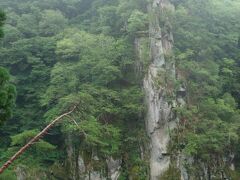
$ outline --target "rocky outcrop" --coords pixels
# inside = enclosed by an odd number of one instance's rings
[[[168,169],[170,162],[170,157],[167,148],[170,138],[169,131],[174,128],[175,124],[173,120],[172,104],[167,100],[168,90],[166,87],[166,77],[170,77],[175,78],[175,66],[173,62],[168,62],[165,58],[167,54],[171,53],[173,41],[171,31],[163,33],[162,29],[167,27],[161,27],[160,22],[160,13],[166,9],[173,8],[169,2],[165,0],[155,0],[149,5],[148,9],[150,18],[149,32],[150,36],[150,45],[151,63],[148,69],[148,71],[144,79],[144,83],[145,99],[147,107],[146,125],[146,129],[150,140],[150,179],[155,180],[159,179],[164,172]],[[159,83],[159,79],[163,79],[163,83]]]
[[[17,180],[25,180],[26,178],[26,173],[23,168],[19,167],[17,167],[15,171],[16,172]]]
[[[122,162],[121,160],[114,160],[111,156],[108,160],[107,158],[108,175],[108,177],[112,180],[117,180],[120,175],[120,171]]]
[[[16,175],[16,179],[19,180],[27,180],[32,179],[36,180],[47,179],[48,176],[47,175],[45,172],[38,169],[36,169],[29,171],[29,167],[23,166],[20,166],[16,167],[15,171]],[[6,179],[4,178],[3,178],[4,180]],[[1,180],[1,176],[0,178]]]
[[[69,179],[76,180],[104,180],[108,179],[113,180],[117,180],[120,175],[121,166],[122,162],[120,159],[116,159],[116,161],[113,157],[109,157],[105,160],[103,159],[99,159],[98,155],[94,152],[92,154],[90,160],[88,157],[88,161],[91,161],[91,163],[86,162],[86,157],[84,160],[84,157],[81,152],[82,151],[80,147],[75,146],[71,140],[75,138],[70,135],[67,135],[66,142],[66,146],[67,158],[65,164],[65,168],[67,171],[67,175],[66,175]],[[101,164],[101,168],[97,170],[94,166],[99,163]]]

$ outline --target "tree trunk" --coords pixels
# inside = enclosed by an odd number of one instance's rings
[[[29,148],[32,144],[36,142],[46,134],[48,130],[54,126],[56,122],[57,122],[63,118],[63,117],[67,116],[72,113],[75,109],[76,108],[75,106],[72,110],[66,113],[65,113],[58,117],[54,120],[47,126],[38,134],[34,137],[25,145],[14,155],[0,168],[0,174],[2,174],[3,173],[5,169],[7,169],[9,165],[13,163],[17,158]]]

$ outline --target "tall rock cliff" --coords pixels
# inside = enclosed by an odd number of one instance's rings
[[[149,5],[148,9],[150,18],[149,30],[150,40],[150,53],[151,63],[149,67],[148,66],[148,71],[144,79],[144,83],[145,99],[147,107],[146,123],[146,127],[147,133],[150,139],[150,179],[155,180],[159,179],[163,173],[167,170],[170,164],[170,157],[167,148],[170,139],[169,132],[175,125],[174,116],[172,109],[175,103],[174,98],[175,96],[171,86],[172,83],[175,79],[175,65],[171,58],[168,58],[171,54],[173,44],[173,40],[171,32],[171,28],[168,21],[168,18],[163,19],[163,15],[164,11],[171,11],[175,8],[166,0],[155,0]],[[172,100],[169,100],[169,97],[172,97]]]

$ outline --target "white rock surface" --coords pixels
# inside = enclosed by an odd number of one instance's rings
[[[151,62],[152,62],[149,67],[148,72],[144,79],[145,100],[147,105],[146,127],[148,135],[150,138],[150,180],[159,180],[160,176],[168,169],[170,162],[170,158],[167,151],[167,146],[170,138],[169,135],[169,130],[173,128],[175,123],[174,122],[170,122],[172,118],[171,105],[169,105],[165,98],[166,98],[166,90],[164,86],[160,87],[154,82],[158,78],[158,72],[160,71],[167,72],[165,68],[167,63],[164,57],[164,53],[171,51],[172,45],[172,40],[170,43],[169,38],[162,37],[161,29],[159,23],[159,15],[158,11],[160,11],[168,4],[168,1],[162,0],[154,0],[152,5],[149,6],[148,9],[153,16],[150,22],[149,30],[150,34]],[[171,73],[167,76],[175,76]],[[171,72],[176,72],[174,68]],[[175,66],[172,67],[175,68]]]

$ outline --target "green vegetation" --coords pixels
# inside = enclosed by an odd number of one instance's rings
[[[4,37],[3,36],[3,31],[2,27],[6,18],[5,13],[2,11],[0,11],[0,38]]]
[[[240,23],[239,19],[240,13],[239,14],[240,1],[202,1],[186,0],[181,2],[174,1],[176,8],[175,16],[173,22],[175,49],[175,55],[177,63],[179,77],[183,82],[186,88],[187,94],[186,98],[187,107],[177,108],[176,111],[180,119],[178,128],[175,132],[173,139],[172,146],[174,152],[181,151],[188,157],[193,157],[193,162],[186,162],[187,171],[191,177],[203,177],[204,167],[207,172],[207,177],[215,176],[217,180],[222,178],[222,173],[229,175],[228,171],[231,164],[235,162],[237,170],[240,168],[238,164],[239,131],[240,124],[239,101],[240,93],[239,89],[240,77],[239,59],[240,51],[238,44]],[[230,157],[236,154],[235,161]]]
[[[13,108],[15,104],[16,92],[15,87],[10,81],[10,76],[8,71],[4,68],[0,66],[0,125],[12,116],[12,114]],[[5,14],[1,11],[0,12],[0,38],[4,37],[3,36],[3,32],[2,27],[6,17],[5,18]]]
[[[68,1],[62,0],[57,1],[53,0],[42,1],[34,0],[7,1],[3,0],[0,5],[5,10],[7,17],[4,28],[5,36],[0,47],[0,65],[9,69],[18,88],[16,107],[13,117],[1,128],[0,161],[6,160],[19,148],[57,116],[76,106],[75,112],[71,115],[72,119],[64,119],[62,123],[53,128],[45,138],[34,145],[15,162],[3,176],[14,179],[17,171],[13,167],[19,167],[26,176],[32,178],[37,176],[37,169],[40,176],[55,179],[59,178],[58,172],[65,171],[64,176],[71,176],[73,169],[78,167],[70,167],[68,159],[78,157],[79,153],[83,154],[84,163],[87,170],[96,169],[106,174],[106,158],[110,157],[119,158],[124,154],[129,158],[124,159],[127,166],[121,170],[126,173],[125,177],[129,176],[131,169],[135,167],[134,173],[147,174],[147,165],[141,158],[140,145],[133,142],[140,142],[144,135],[143,106],[143,95],[140,85],[142,80],[136,81],[134,71],[135,56],[133,41],[136,31],[147,30],[146,1],[123,1],[113,0],[109,1],[97,0]],[[129,142],[133,150],[128,152],[124,144],[127,137]],[[71,157],[68,156],[69,145],[75,150]],[[131,132],[130,127],[135,127],[135,132]],[[93,160],[96,155],[99,161]],[[70,135],[73,142],[69,142]],[[12,90],[5,85],[6,89]],[[12,102],[13,98],[8,100]]]
[[[64,119],[62,123],[57,124],[42,140],[35,144],[26,152],[2,175],[0,179],[16,179],[16,174],[24,173],[27,178],[34,179],[40,176],[44,179],[58,179],[73,176],[75,170],[79,168],[77,164],[78,156],[82,156],[87,171],[97,170],[103,174],[107,175],[106,160],[109,156],[118,159],[122,159],[120,180],[130,179],[144,180],[149,178],[148,146],[148,139],[145,134],[144,119],[145,114],[143,102],[144,96],[141,85],[150,62],[149,49],[150,45],[148,28],[149,19],[152,15],[147,13],[148,0],[1,0],[0,6],[6,13],[0,12],[0,151],[0,160],[1,164],[10,157],[24,144],[57,116],[76,106],[76,111],[72,114],[70,119]],[[158,12],[157,10],[151,13],[159,13],[159,24],[164,27],[162,31],[162,37],[172,31],[174,38],[174,53],[164,55],[169,64],[176,62],[177,80],[168,76],[171,67],[158,71],[158,78],[154,79],[154,83],[167,89],[166,97],[170,104],[178,97],[186,100],[186,106],[173,108],[179,120],[177,127],[171,134],[171,141],[169,148],[174,160],[180,152],[185,158],[183,163],[190,178],[203,177],[204,171],[220,180],[222,173],[237,179],[240,172],[240,148],[239,144],[240,130],[240,90],[240,0],[170,0],[175,7],[175,12],[170,6],[169,11]],[[179,179],[180,173],[176,166],[172,164],[168,171],[163,175],[162,179]],[[134,46],[135,37],[139,38],[140,62],[135,62],[136,56]],[[229,168],[233,162],[235,166],[235,171]],[[179,92],[180,87],[185,88],[186,92]],[[135,69],[140,71],[136,78]],[[17,86],[17,100],[15,87],[13,83]],[[76,178],[80,176],[75,174]]]

